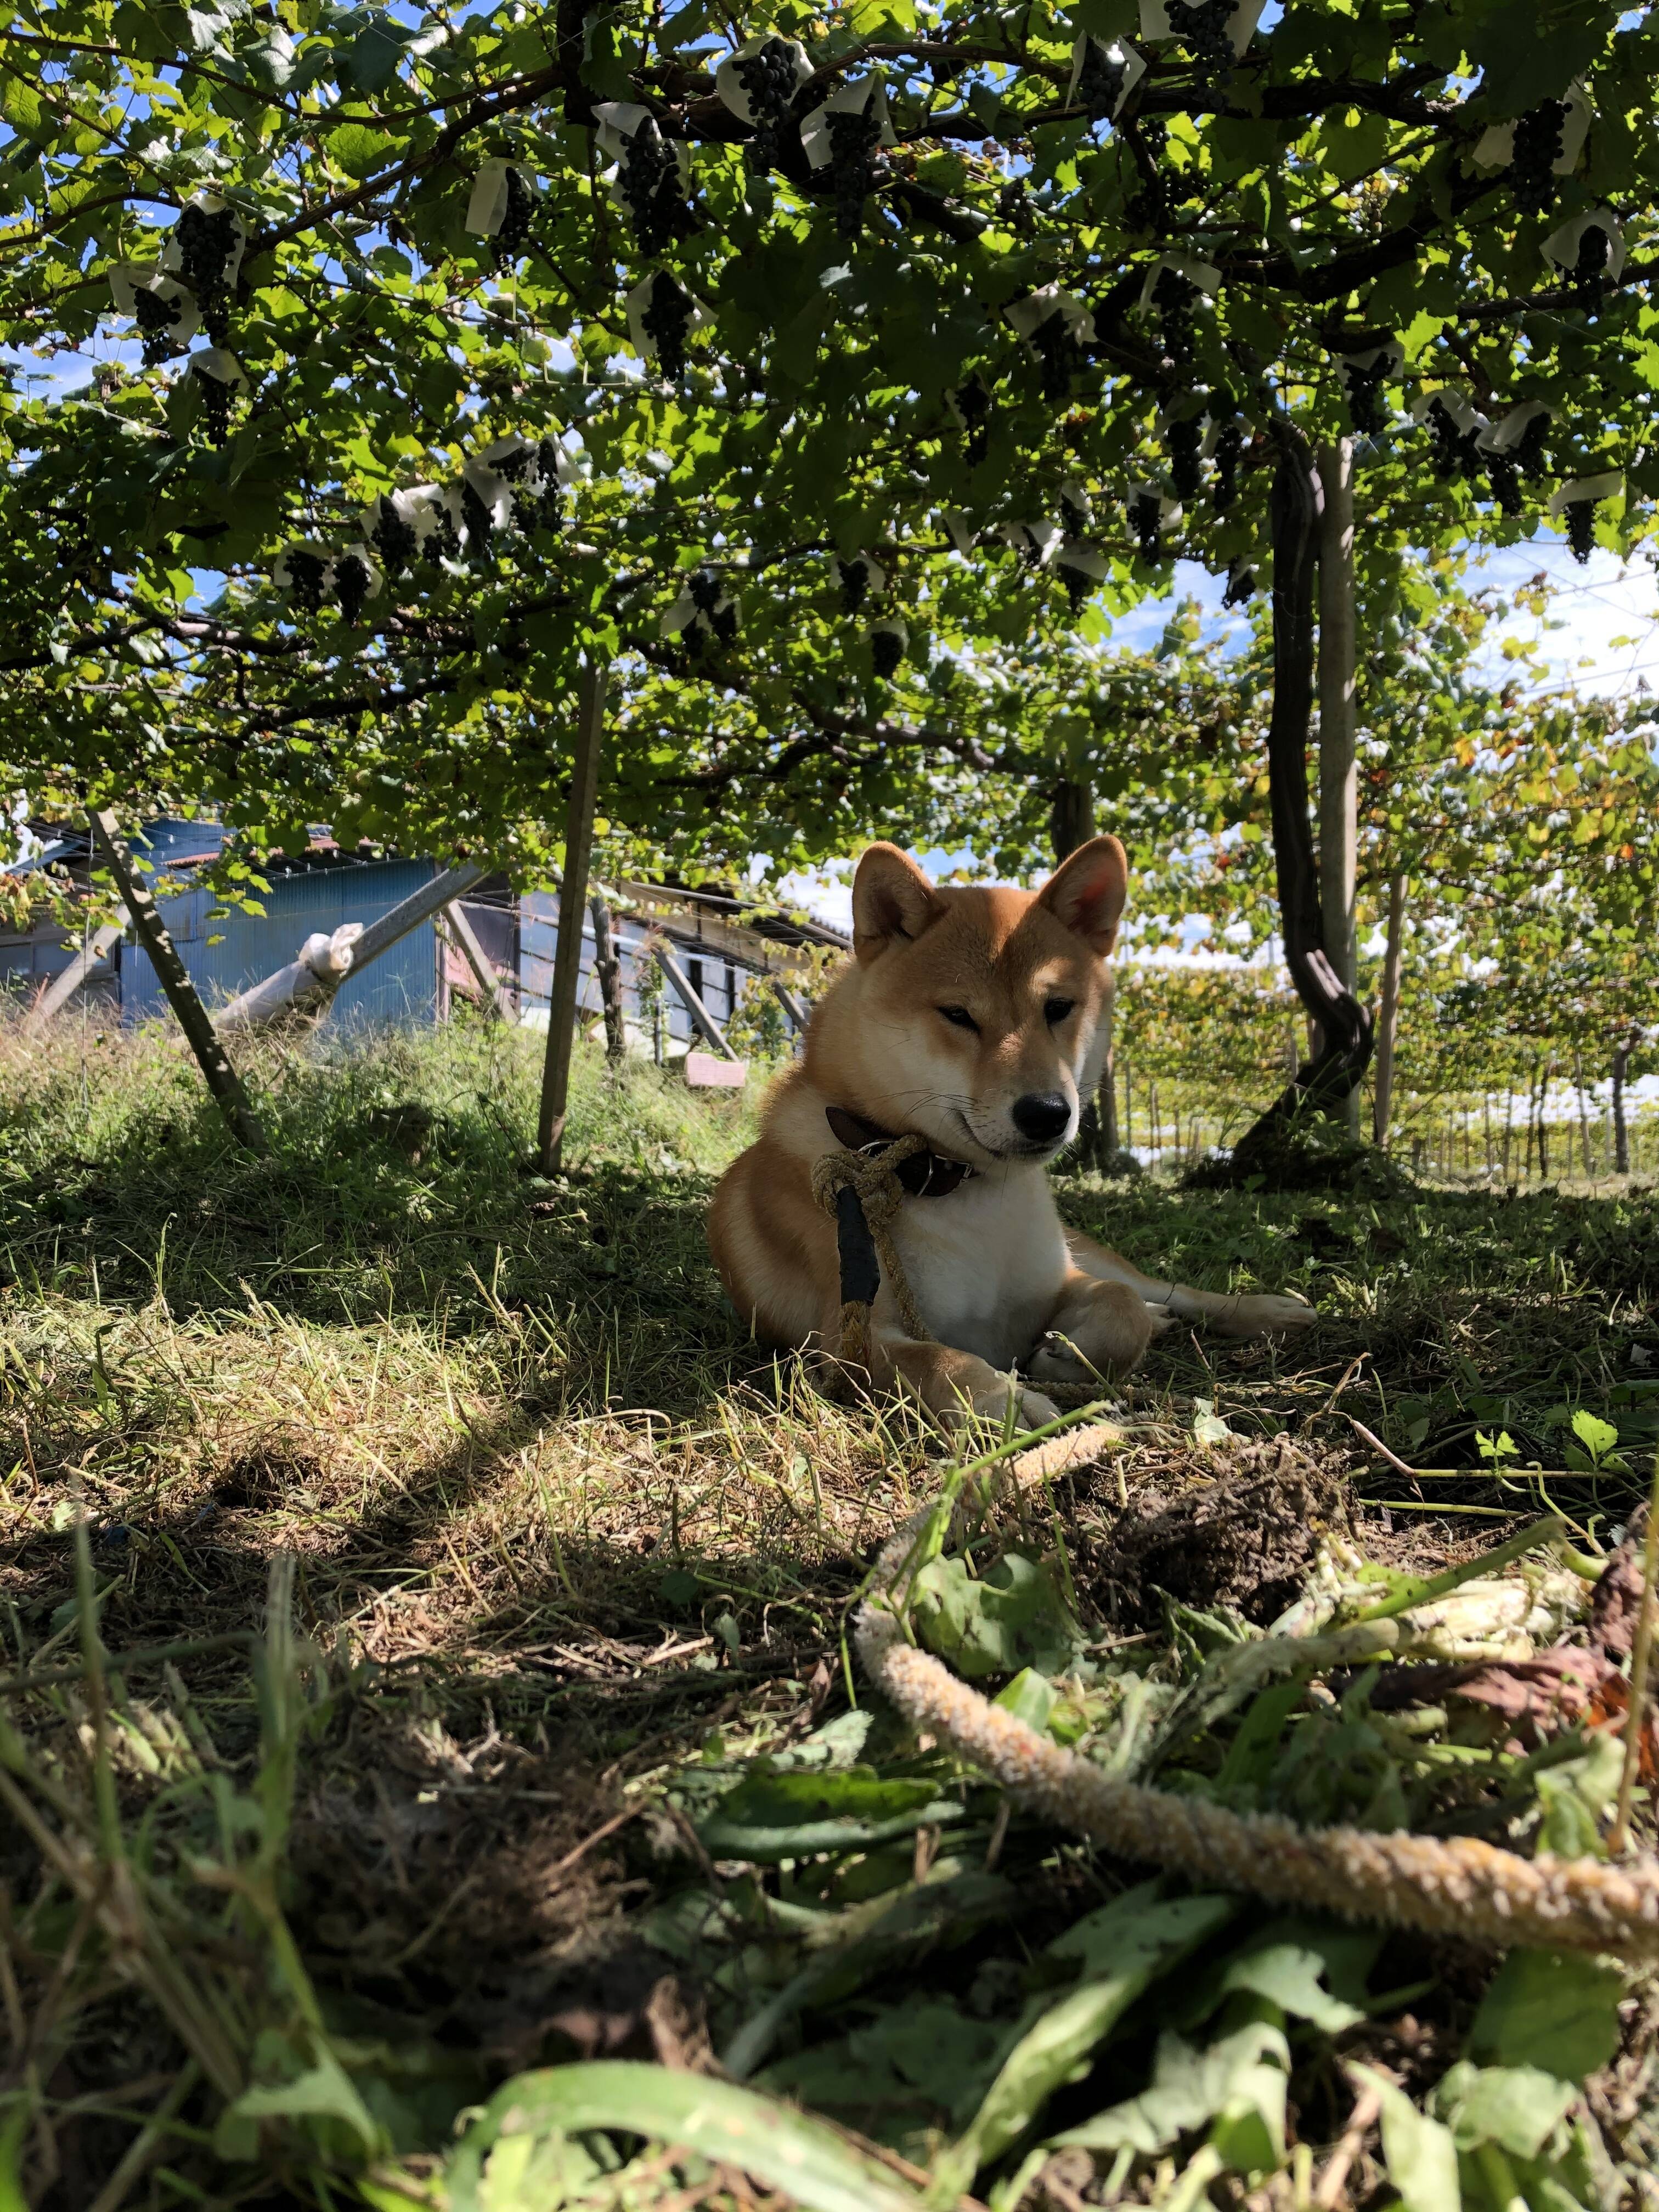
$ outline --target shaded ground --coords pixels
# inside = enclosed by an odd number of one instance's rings
[[[933,1488],[933,1444],[907,1415],[838,1411],[740,1340],[702,1249],[702,1206],[751,1109],[696,1103],[646,1072],[619,1098],[584,1064],[566,1181],[549,1186],[522,1172],[535,1073],[531,1054],[484,1030],[266,1070],[271,1160],[234,1153],[173,1054],[153,1044],[41,1067],[12,1048],[0,1132],[4,1551],[0,1572],[5,1668],[38,1671],[75,1658],[73,1519],[86,1508],[103,1643],[117,1652],[260,1632],[272,1556],[294,1553],[295,1618],[313,1653],[281,1897],[305,1966],[342,2033],[407,2045],[438,2116],[515,2068],[580,2051],[683,2058],[705,2046],[704,2009],[742,2009],[730,1957],[660,1917],[708,1857],[659,1784],[686,1766],[787,1747],[848,1706],[843,1615],[879,1540]],[[1431,1568],[1551,1501],[1589,1543],[1626,1518],[1659,1421],[1659,1227],[1651,1195],[1488,1197],[1425,1191],[1377,1203],[1071,1182],[1066,1212],[1145,1265],[1201,1285],[1303,1288],[1327,1319],[1294,1348],[1166,1336],[1127,1397],[1164,1436],[1057,1498],[1099,1615],[1127,1635],[1156,1627],[1152,1586],[1270,1620],[1307,1568],[1310,1524],[1346,1517],[1380,1557]],[[42,2212],[81,2212],[132,2136],[132,2121],[77,2108],[91,2094],[145,2111],[177,2060],[167,2029],[40,1906],[35,1850],[15,1826],[0,1851],[15,1912],[28,1905],[10,2033],[44,2087],[31,2152]],[[218,1772],[246,1785],[264,1724],[244,1639],[136,1667],[117,1680],[122,1809],[132,1820],[170,1776]],[[1171,1510],[1216,1473],[1191,1437],[1197,1399],[1246,1439],[1288,1433],[1309,1455],[1265,1521],[1232,1498],[1202,1527]],[[1000,1869],[1022,1893],[1018,1948],[1047,1940],[1097,1892],[1087,1856],[1015,1823]],[[1440,1954],[1431,1994],[1387,2028],[1402,2078],[1444,2057],[1488,1966]],[[21,1699],[19,1721],[72,1765],[78,1690]],[[148,2161],[127,2202],[180,2203],[165,2172],[217,2170],[188,2142]],[[1334,2138],[1351,2094],[1328,2069],[1297,2092],[1312,2140]],[[940,1973],[939,1996],[974,2017],[983,1948]],[[1593,1466],[1570,1425],[1587,1407],[1619,1432]],[[1401,1939],[1374,1989],[1419,1983],[1425,1960]],[[1402,1474],[1354,1431],[1352,1414],[1414,1469]],[[970,1800],[968,1832],[990,1834],[995,1808]],[[252,2192],[319,2201],[278,2175]]]

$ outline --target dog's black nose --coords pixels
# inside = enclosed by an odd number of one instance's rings
[[[1065,1097],[1057,1092],[1025,1094],[1015,1100],[1010,1110],[1011,1121],[1021,1135],[1034,1142],[1048,1142],[1064,1133],[1070,1121],[1070,1107]]]

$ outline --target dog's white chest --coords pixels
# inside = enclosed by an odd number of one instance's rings
[[[1005,1368],[1030,1352],[1046,1327],[1070,1264],[1064,1234],[1045,1180],[1039,1171],[975,1176],[945,1196],[909,1200],[901,1208],[892,1232],[917,1305],[928,1327],[941,1341]]]

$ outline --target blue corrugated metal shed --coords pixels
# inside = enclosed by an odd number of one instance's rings
[[[205,886],[160,900],[160,911],[198,990],[210,1011],[291,962],[308,935],[353,921],[368,924],[431,878],[437,866],[428,860],[372,860],[344,855],[270,875],[263,915],[233,910],[209,920],[216,902]],[[439,943],[432,924],[425,921],[359,975],[348,976],[324,1020],[334,1030],[434,1018],[439,1006]],[[149,871],[188,875],[190,866],[218,855],[228,838],[222,824],[164,817],[131,837],[132,852]],[[141,945],[131,941],[116,946],[109,966],[121,1018],[125,1024],[166,1017],[169,1012],[157,976]],[[66,964],[72,948],[54,933],[9,942],[0,949],[0,981],[28,988]]]

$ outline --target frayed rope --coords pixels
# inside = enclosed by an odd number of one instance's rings
[[[915,1559],[918,1540],[938,1507],[931,1504],[910,1516],[881,1553],[855,1623],[856,1648],[869,1678],[915,1728],[929,1729],[1031,1809],[1117,1853],[1285,1904],[1509,1946],[1612,1952],[1630,1960],[1659,1958],[1659,1861],[1650,1856],[1622,1865],[1544,1853],[1531,1860],[1475,1838],[1442,1838],[1340,1827],[1304,1831],[1282,1817],[1241,1814],[1200,1798],[1170,1794],[1115,1778],[991,1702],[905,1638],[895,1589]],[[1014,1480],[1049,1474],[1045,1446],[1012,1464]]]

